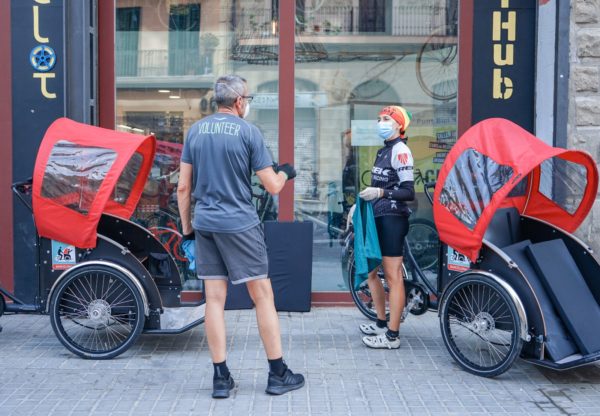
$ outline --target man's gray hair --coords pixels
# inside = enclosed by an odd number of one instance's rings
[[[216,82],[214,88],[214,97],[216,102],[219,107],[223,106],[228,107],[232,106],[237,98],[244,95],[245,89],[246,79],[243,78],[237,75],[224,75],[226,76],[219,77]]]

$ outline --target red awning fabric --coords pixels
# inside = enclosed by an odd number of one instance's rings
[[[433,213],[440,240],[475,261],[478,255],[486,229],[497,209],[507,206],[514,206],[523,214],[543,220],[568,232],[574,232],[587,216],[592,207],[598,189],[598,174],[596,163],[587,152],[557,148],[548,145],[519,126],[505,119],[492,118],[474,125],[460,138],[448,154],[440,171],[435,190]],[[582,174],[582,192],[578,197],[569,199],[574,207],[571,211],[557,198],[552,198],[556,183],[563,179],[575,179],[558,177],[559,166],[564,164]],[[548,160],[552,160],[551,168],[543,172],[541,165]],[[523,192],[513,195],[520,186]],[[563,196],[563,200],[570,196]]]
[[[59,118],[48,128],[38,151],[33,178],[33,207],[35,223],[40,236],[55,240],[81,248],[93,248],[96,244],[98,222],[103,212],[127,218],[131,216],[139,200],[152,165],[156,146],[155,137],[123,133],[79,123],[66,118]]]

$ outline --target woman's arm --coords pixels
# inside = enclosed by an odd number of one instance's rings
[[[387,199],[399,201],[411,201],[415,199],[414,181],[405,181],[400,183],[398,189],[388,190],[384,190],[382,197]]]

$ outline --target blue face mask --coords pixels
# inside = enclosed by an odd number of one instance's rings
[[[390,121],[382,121],[378,123],[378,133],[381,138],[385,140],[389,138],[394,132],[393,123]]]

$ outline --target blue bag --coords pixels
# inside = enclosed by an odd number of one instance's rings
[[[372,204],[357,197],[356,207],[352,218],[354,227],[354,250],[355,272],[355,291],[368,277],[368,273],[372,271],[381,264],[382,258],[373,211]]]

